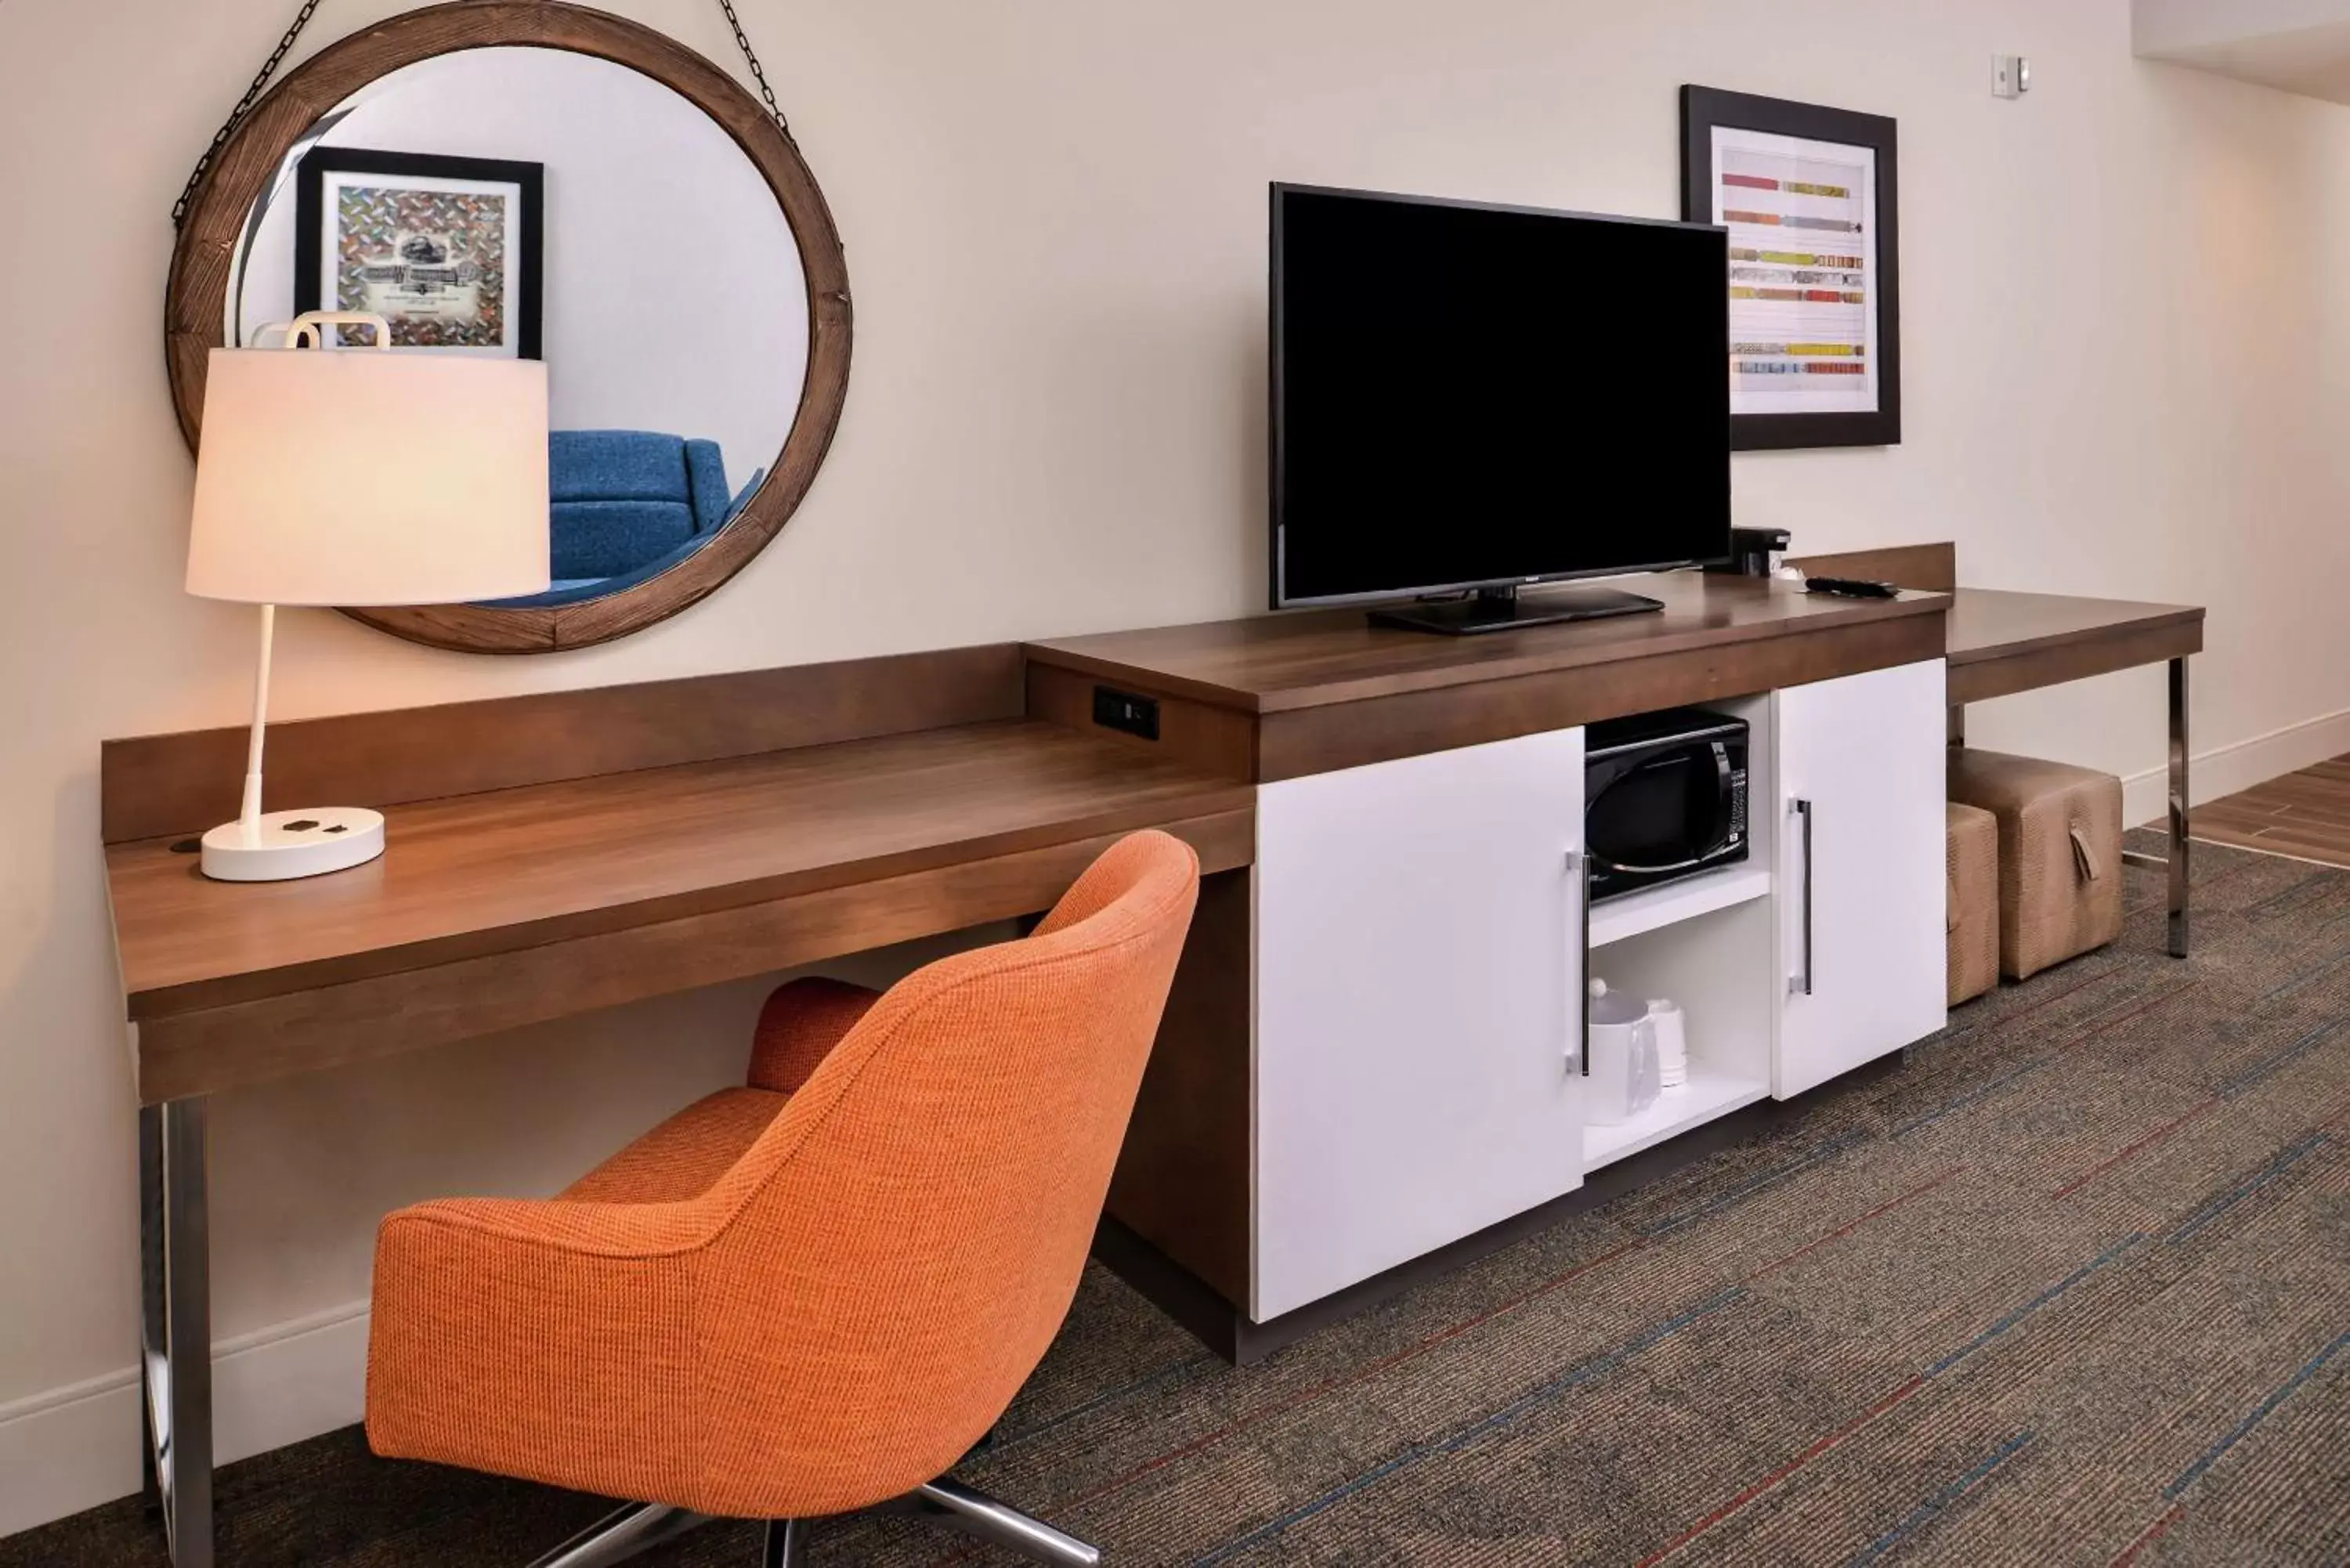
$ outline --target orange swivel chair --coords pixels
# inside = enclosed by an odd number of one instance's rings
[[[759,1018],[747,1087],[719,1091],[670,1118],[551,1200],[460,1199],[421,1203],[386,1218],[378,1237],[367,1397],[368,1439],[380,1455],[436,1461],[643,1502],[629,1505],[539,1562],[567,1568],[613,1562],[716,1515],[767,1520],[766,1563],[798,1563],[807,1519],[898,1501],[1045,1563],[1092,1565],[1095,1549],[942,1477],[986,1435],[1043,1355],[1072,1301],[1198,894],[1198,857],[1178,838],[1152,831],[1122,839],[1096,861],[1029,937],[931,963],[881,995],[827,980],[799,980],[776,990]]]

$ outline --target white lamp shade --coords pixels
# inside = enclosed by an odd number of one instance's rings
[[[209,359],[186,581],[190,594],[234,601],[306,606],[401,606],[493,598],[545,591],[550,585],[546,379],[538,361],[355,350],[213,348]]]

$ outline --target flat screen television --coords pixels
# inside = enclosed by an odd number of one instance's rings
[[[1452,597],[1379,617],[1430,630],[1466,631],[1657,607],[1656,599],[1590,590],[1516,598],[1519,586],[1728,560],[1731,548],[1726,232],[1719,227],[1277,184],[1271,192],[1272,593],[1274,607]]]

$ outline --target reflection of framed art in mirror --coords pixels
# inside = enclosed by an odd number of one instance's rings
[[[544,169],[540,163],[319,145],[301,158],[297,171],[293,279],[296,314],[319,310],[364,312],[390,321],[393,350],[540,358],[544,225]]]

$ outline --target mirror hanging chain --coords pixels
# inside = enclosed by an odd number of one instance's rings
[[[195,193],[216,156],[261,98],[274,75],[323,0],[303,0],[294,19],[249,86],[197,161],[170,215],[175,231],[182,226]],[[717,0],[763,99],[769,116],[787,142],[797,147],[775,92],[730,0]]]
[[[322,0],[304,0],[290,25],[200,157],[171,213],[174,230],[182,226],[195,192],[216,155],[263,94],[271,78],[317,9]]]
[[[771,117],[785,140],[795,148],[796,144],[773,88],[739,19],[731,0],[717,0]]]

